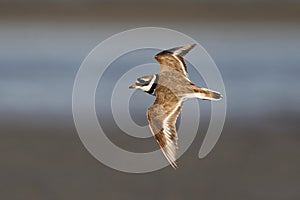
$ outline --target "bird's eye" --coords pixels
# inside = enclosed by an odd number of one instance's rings
[[[147,81],[140,78],[138,78],[136,84],[136,85],[140,86],[144,86],[148,84],[149,83],[148,79]]]
[[[144,83],[145,81],[143,79],[139,78],[138,80],[137,78],[137,83]]]

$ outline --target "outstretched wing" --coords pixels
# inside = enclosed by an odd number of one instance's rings
[[[189,45],[178,47],[176,47],[171,49],[165,50],[159,53],[155,56],[155,58],[158,62],[160,65],[160,70],[162,70],[166,68],[167,67],[169,67],[181,73],[185,76],[187,77],[187,68],[183,57],[196,45],[194,44],[190,45]]]
[[[178,139],[175,123],[178,116],[181,110],[183,104],[182,100],[177,99],[174,94],[174,97],[169,99],[171,100],[165,103],[161,102],[160,96],[158,96],[153,104],[148,108],[147,115],[149,123],[150,128],[163,153],[172,166],[172,167],[176,168],[177,166],[175,162],[176,160],[177,139]]]

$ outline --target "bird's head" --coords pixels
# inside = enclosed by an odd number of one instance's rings
[[[157,75],[151,75],[149,76],[145,76],[137,78],[136,82],[130,86],[128,87],[131,89],[139,89],[143,91],[148,93],[153,94],[157,83]]]

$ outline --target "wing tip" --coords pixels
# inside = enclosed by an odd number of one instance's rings
[[[178,47],[173,48],[168,50],[168,51],[172,52],[172,54],[176,56],[178,55],[183,57],[184,56],[192,49],[196,46],[196,43],[194,43],[192,44],[186,45]]]
[[[182,56],[182,57],[184,56],[192,49],[196,46],[196,43],[191,44],[186,45],[182,46],[176,47],[170,49],[164,50],[160,52],[158,54],[157,53],[155,57],[157,60],[158,56],[167,54],[171,54],[175,56]]]
[[[170,149],[166,149],[167,146],[163,147],[161,147],[161,149],[164,155],[168,161],[171,166],[175,169],[179,168],[178,167],[176,161],[176,151],[172,151],[172,149],[170,152]],[[177,149],[177,146],[174,148]]]
[[[178,167],[176,163],[177,162],[173,162],[169,164],[173,167],[174,170],[175,168],[175,171]]]

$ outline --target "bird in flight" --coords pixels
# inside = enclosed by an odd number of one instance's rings
[[[175,123],[178,116],[182,108],[184,101],[191,98],[197,98],[205,100],[218,100],[222,99],[222,95],[218,92],[208,89],[199,87],[190,81],[187,74],[187,68],[183,57],[196,45],[192,44],[193,45],[188,45],[165,50],[155,55],[155,58],[160,65],[160,69],[158,74],[140,77],[129,88],[139,89],[156,97],[155,102],[147,109],[147,116],[150,128],[163,153],[173,168],[177,168],[176,161],[177,140],[178,140]]]

